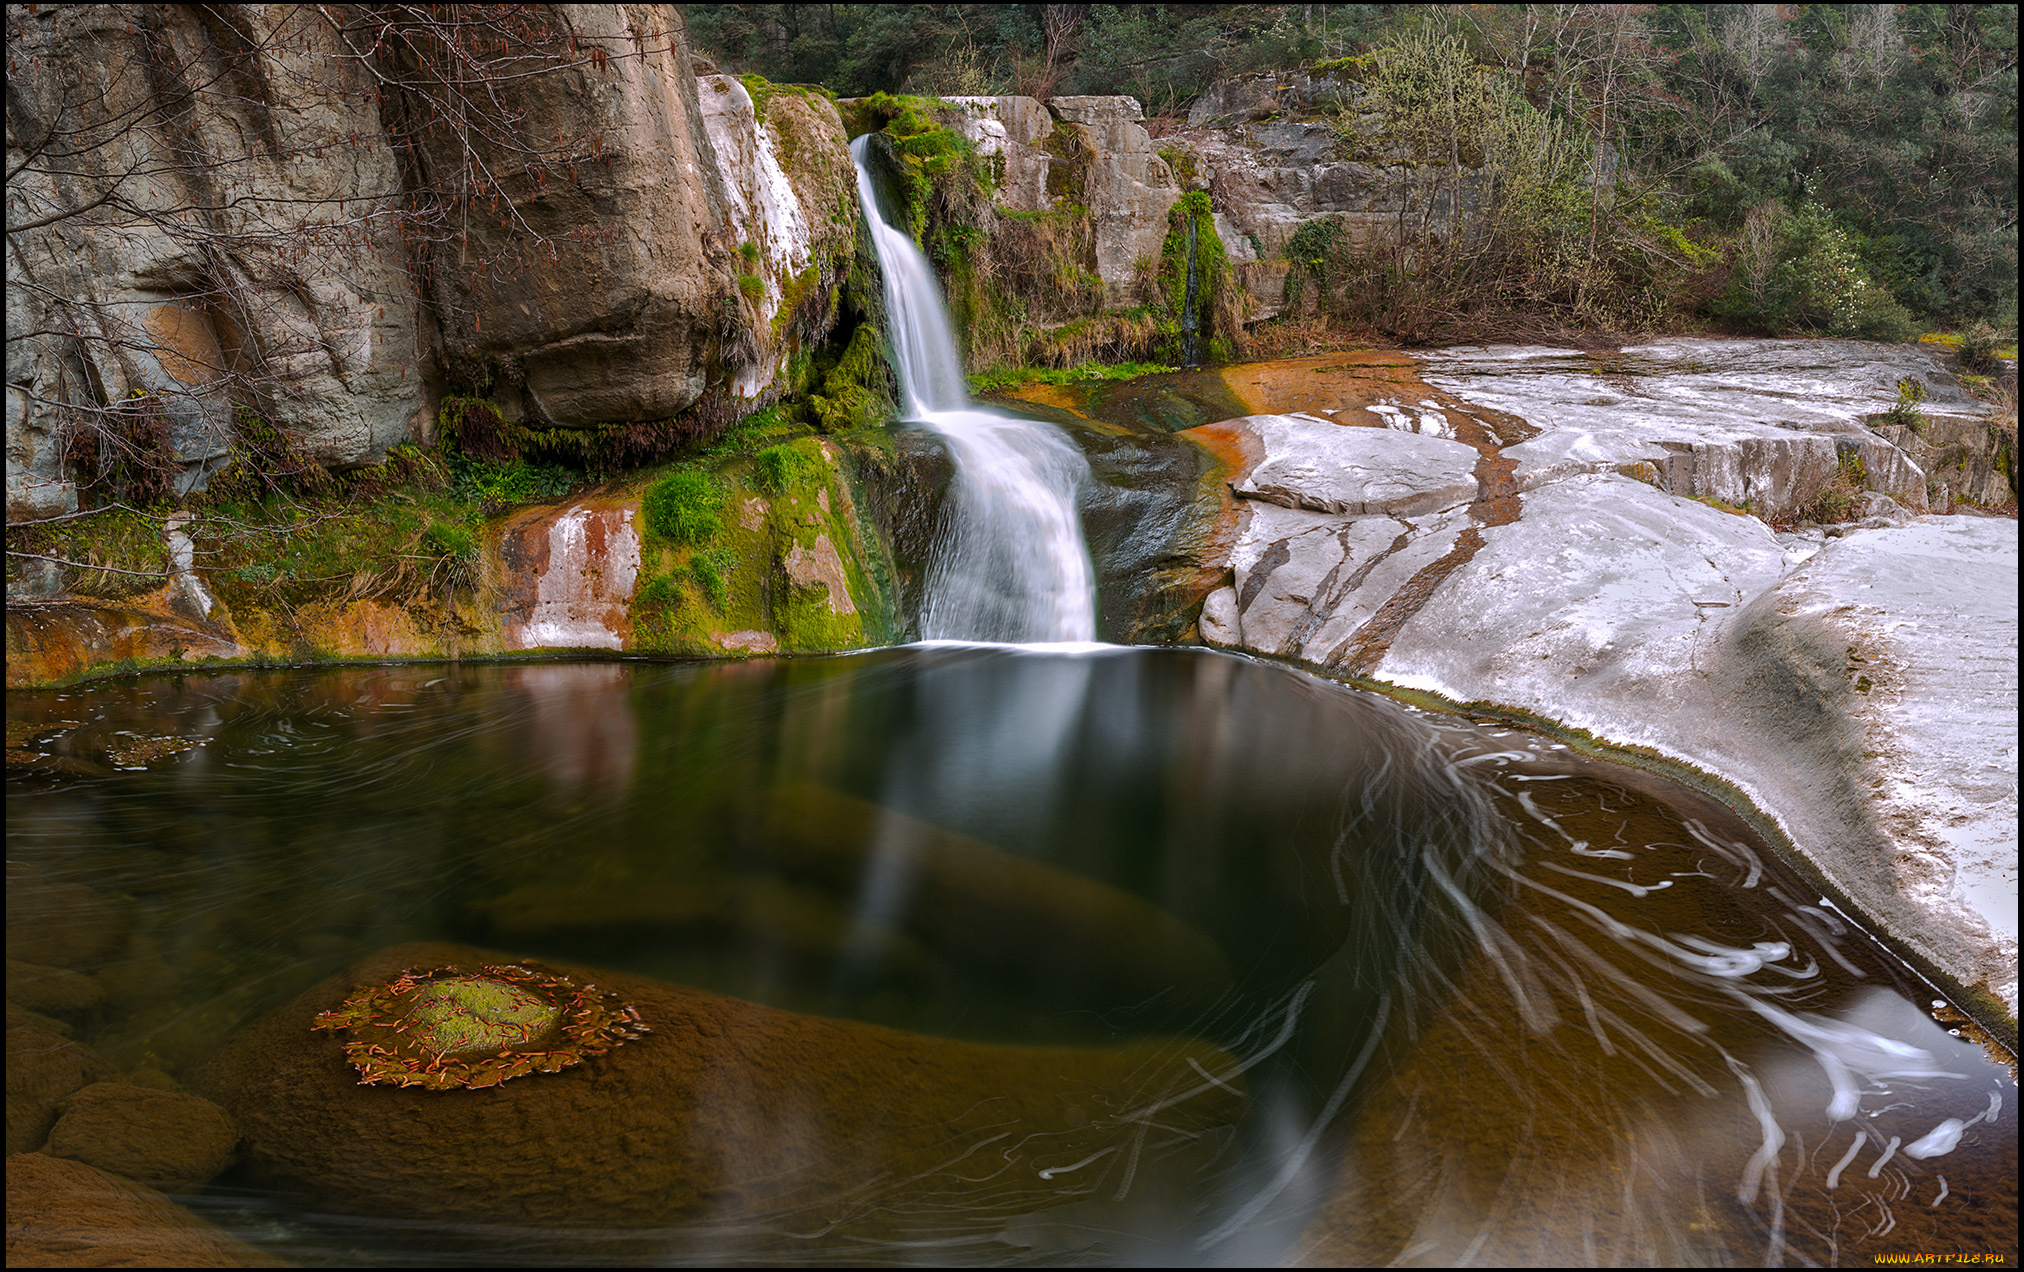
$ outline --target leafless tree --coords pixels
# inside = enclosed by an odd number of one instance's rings
[[[531,111],[524,82],[565,72],[600,74],[613,62],[667,47],[668,32],[638,32],[628,48],[578,39],[552,6],[524,4],[7,5],[7,347],[9,413],[44,421],[85,506],[141,505],[184,490],[249,446],[261,452],[252,469],[279,490],[347,457],[321,453],[288,409],[306,377],[331,376],[346,389],[396,400],[399,381],[412,388],[427,337],[463,293],[431,284],[441,271],[492,277],[555,267],[601,228],[544,224],[526,214],[526,190],[577,179],[612,155],[611,140],[576,116]],[[387,331],[410,332],[389,354]]]

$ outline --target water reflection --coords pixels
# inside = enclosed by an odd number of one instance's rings
[[[931,1168],[824,1148],[850,1049],[815,1048],[790,1093],[748,1056],[717,1055],[697,1089],[719,1160],[795,1160],[791,1190],[735,1180],[622,1225],[475,1208],[346,1220],[345,1181],[225,1179],[194,1203],[306,1262],[610,1261],[1406,1263],[1851,1262],[1918,1248],[2015,1251],[2014,1085],[1930,1019],[1925,991],[1705,797],[1517,734],[1442,722],[1304,675],[1195,651],[1050,652],[933,646],[832,659],[698,666],[635,663],[356,669],[133,681],[98,691],[10,695],[9,958],[81,969],[106,989],[106,1005],[62,1022],[122,1069],[189,1074],[296,991],[395,941],[446,939],[712,990],[791,1011],[979,1045],[976,1074],[1040,1045],[1097,1075],[1122,1046],[1166,1058],[1107,1084],[1108,1113],[1082,1124],[945,1122]],[[920,1102],[874,1119],[895,1145]]]
[[[522,739],[529,753],[557,785],[575,791],[596,788],[624,789],[633,779],[639,742],[631,711],[632,668],[623,664],[549,664],[508,667],[504,682],[508,693],[525,699],[529,717]]]

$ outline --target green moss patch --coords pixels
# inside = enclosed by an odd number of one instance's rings
[[[649,532],[673,544],[689,545],[709,543],[722,532],[723,489],[710,474],[691,470],[672,473],[650,485],[642,500],[642,518]]]
[[[649,653],[721,654],[720,634],[754,631],[774,634],[783,652],[814,652],[859,648],[896,636],[886,547],[858,516],[847,467],[838,467],[816,437],[803,433],[780,438],[777,425],[754,419],[747,434],[779,438],[748,452],[720,454],[708,471],[690,470],[667,474],[647,490],[654,507],[709,508],[716,526],[707,536],[672,535],[655,528],[656,514],[643,499],[643,518],[649,528],[632,609],[635,648]],[[832,597],[826,584],[797,585],[786,567],[791,555],[822,560],[825,542],[841,564],[847,597]]]
[[[1215,227],[1212,206],[1207,192],[1193,191],[1183,196],[1169,212],[1169,232],[1163,243],[1157,273],[1158,285],[1172,329],[1163,324],[1159,355],[1163,361],[1182,363],[1234,361],[1237,320],[1234,285],[1225,249]]]

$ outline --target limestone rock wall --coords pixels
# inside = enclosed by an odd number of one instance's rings
[[[836,106],[818,95],[783,89],[769,94],[762,112],[740,80],[715,74],[698,81],[705,129],[725,179],[726,215],[738,252],[740,329],[750,335],[740,348],[732,392],[741,399],[756,400],[783,372],[798,346],[796,337],[824,335],[834,320],[839,285],[849,269],[858,217],[854,174]]]
[[[1167,214],[1182,193],[1171,167],[1155,150],[1137,100],[1127,96],[1051,98],[1047,106],[1058,119],[1081,130],[1096,158],[1086,178],[1086,199],[1095,223],[1095,255],[1111,304],[1125,304],[1135,299],[1138,266],[1140,261],[1157,260],[1167,231]]]
[[[1157,262],[1168,229],[1167,214],[1185,191],[1147,129],[1140,104],[1130,96],[1081,96],[1038,99],[1009,96],[949,98],[955,128],[997,169],[996,203],[1005,210],[1030,213],[1083,208],[1090,219],[1091,248],[1096,272],[1103,280],[1106,303],[1119,307],[1141,301],[1141,265]]]
[[[1337,129],[1343,106],[1355,107],[1361,92],[1348,78],[1265,73],[1237,77],[1210,87],[1191,107],[1186,128],[1173,139],[1194,153],[1199,185],[1211,192],[1221,232],[1238,279],[1250,296],[1252,320],[1277,316],[1285,307],[1288,243],[1301,225],[1320,217],[1337,222],[1353,243],[1381,240],[1393,232],[1404,188],[1405,156],[1384,140],[1380,116],[1362,115],[1350,136]],[[1439,229],[1453,210],[1439,200],[1432,223]],[[1463,201],[1471,199],[1476,174],[1464,169]]]
[[[1397,146],[1386,142],[1378,116],[1364,116],[1347,135],[1338,125],[1344,103],[1355,104],[1359,89],[1343,77],[1266,73],[1219,82],[1198,98],[1181,130],[1154,138],[1137,100],[1127,96],[1030,97],[963,97],[947,99],[967,140],[998,166],[997,204],[1014,212],[1040,212],[1078,205],[1088,209],[1096,267],[1112,307],[1141,302],[1139,265],[1158,259],[1172,206],[1188,189],[1208,190],[1227,258],[1246,295],[1247,321],[1275,317],[1284,310],[1290,238],[1302,225],[1321,217],[1338,223],[1354,243],[1391,235],[1412,167]],[[1462,184],[1464,202],[1473,196],[1478,177],[1465,168]],[[1452,211],[1441,195],[1432,222],[1438,230]]]
[[[164,414],[177,489],[195,489],[229,457],[234,407],[249,406],[293,438],[306,457],[335,468],[376,461],[402,439],[428,440],[440,392],[485,390],[513,423],[561,428],[666,421],[714,390],[753,403],[769,395],[795,347],[825,336],[835,321],[837,284],[851,257],[856,215],[839,117],[820,95],[776,93],[762,121],[743,85],[719,78],[705,107],[677,5],[539,6],[546,39],[573,54],[485,84],[486,100],[521,133],[422,126],[430,108],[409,83],[392,84],[327,11],[313,7],[81,5],[10,11],[9,162],[8,212],[7,493],[9,520],[67,512],[78,502],[65,447],[81,418],[95,433],[124,435],[142,407]],[[580,138],[583,150],[542,166],[530,154]],[[428,210],[416,191],[481,192]]]
[[[69,5],[10,12],[9,159],[8,233],[8,516],[47,514],[76,506],[58,451],[68,404],[99,414],[140,394],[154,394],[168,416],[169,441],[186,487],[225,455],[231,401],[257,398],[272,421],[299,434],[310,457],[340,465],[380,451],[408,434],[420,404],[414,305],[401,246],[381,196],[399,186],[394,157],[380,132],[369,81],[327,27],[283,6]]]

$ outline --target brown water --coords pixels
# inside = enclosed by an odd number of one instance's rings
[[[69,1019],[79,1038],[124,1070],[193,1074],[244,1026],[373,950],[407,939],[450,940],[692,985],[791,1010],[1001,1048],[1166,1045],[1226,1059],[1223,1124],[1159,1130],[1143,1118],[1096,1126],[1086,1162],[1007,1156],[995,1175],[952,1164],[929,1192],[894,1190],[875,1227],[852,1228],[826,1196],[876,1211],[877,1180],[808,1176],[809,1213],[750,1215],[728,1200],[659,1216],[639,1232],[530,1231],[481,1208],[455,1221],[341,1205],[338,1184],[229,1173],[187,1203],[277,1255],[307,1263],[1023,1262],[1852,1264],[1919,1251],[2016,1255],[2016,1090],[2010,1075],[1934,1019],[1932,993],[1775,860],[1732,813],[1701,795],[1519,733],[1433,717],[1292,671],[1196,650],[1048,651],[958,646],[728,665],[627,662],[277,671],[134,679],[91,690],[9,694],[9,957],[67,962],[107,988],[107,1006]],[[989,1148],[952,1122],[951,1163]]]

